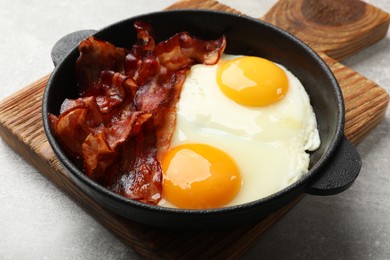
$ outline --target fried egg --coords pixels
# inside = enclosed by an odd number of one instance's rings
[[[316,119],[308,96],[299,80],[283,66],[259,57],[223,55],[217,65],[193,65],[185,82],[176,108],[177,120],[169,151],[164,156],[161,162],[163,170],[163,198],[158,205],[190,209],[203,209],[239,205],[269,196],[285,188],[298,180],[309,170],[309,152],[319,148],[320,142]]]

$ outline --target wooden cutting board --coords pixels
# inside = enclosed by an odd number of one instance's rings
[[[105,210],[77,188],[68,177],[66,172],[54,155],[46,139],[41,122],[41,108],[43,91],[48,79],[47,75],[11,96],[0,102],[0,135],[7,143],[45,176],[55,184],[108,229],[132,247],[142,256],[153,259],[161,258],[178,259],[195,257],[200,258],[234,258],[244,253],[264,231],[279,219],[301,199],[298,199],[293,203],[254,224],[221,230],[179,231],[153,228],[130,221]],[[279,0],[265,16],[260,19],[274,24],[292,33],[307,43],[320,54],[330,67],[341,85],[346,107],[346,118],[345,135],[355,144],[362,140],[383,118],[389,101],[389,96],[383,89],[368,79],[339,63],[340,60],[354,54],[386,36],[390,20],[389,14],[358,0],[321,0]],[[211,9],[239,13],[238,11],[212,0],[185,0],[172,5],[167,9],[181,9],[186,8]]]

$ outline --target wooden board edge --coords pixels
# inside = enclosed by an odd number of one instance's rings
[[[165,10],[169,10],[190,9],[200,9],[211,10],[229,12],[243,15],[243,13],[226,5],[214,0],[202,0],[204,1],[196,0],[181,0],[165,8]]]

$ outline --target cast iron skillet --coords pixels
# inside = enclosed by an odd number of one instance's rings
[[[43,98],[43,121],[48,140],[58,158],[69,172],[71,177],[78,187],[107,209],[132,220],[154,226],[184,229],[208,227],[220,227],[251,222],[267,215],[289,203],[303,193],[319,195],[327,195],[339,193],[350,187],[360,171],[361,161],[356,149],[344,136],[344,105],[342,95],[335,77],[321,58],[311,49],[302,42],[286,32],[272,25],[247,17],[212,11],[183,10],[179,11],[167,11],[147,14],[131,18],[111,25],[99,31],[81,31],[65,37],[57,43],[53,49],[52,56],[56,67],[49,80]],[[310,170],[302,179],[279,192],[263,199],[232,207],[203,210],[189,210],[165,208],[141,203],[124,198],[106,189],[85,176],[63,149],[54,136],[48,120],[48,113],[58,114],[61,104],[65,98],[77,98],[77,90],[74,75],[74,64],[79,54],[76,46],[79,41],[92,33],[98,38],[108,41],[118,46],[129,48],[135,42],[136,36],[133,26],[134,20],[144,20],[152,25],[155,31],[157,41],[165,40],[178,32],[187,31],[200,38],[213,39],[225,34],[227,38],[226,53],[261,56],[283,65],[300,79],[309,95],[316,114],[322,143],[319,149],[311,154]]]

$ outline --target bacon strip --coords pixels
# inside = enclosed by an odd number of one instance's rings
[[[154,53],[158,58],[161,65],[172,71],[181,69],[197,63],[201,63],[209,65],[216,64],[220,58],[226,46],[226,40],[225,35],[214,41],[204,41],[196,38],[190,35],[186,32],[182,32],[167,40],[156,45]]]
[[[119,167],[120,174],[116,173],[108,186],[111,190],[126,197],[150,204],[157,204],[161,198],[162,190],[162,172],[160,164],[155,156],[156,152],[155,144],[155,136],[152,128],[147,127],[136,136],[131,138],[126,145],[121,147],[121,153],[127,155],[121,161]]]
[[[103,176],[105,169],[117,160],[117,147],[125,142],[129,137],[137,134],[141,129],[141,125],[151,117],[151,114],[145,113],[141,111],[135,111],[135,107],[131,103],[134,98],[132,87],[129,87],[129,79],[131,83],[134,81],[121,74],[107,71],[103,71],[100,79],[98,83],[94,84],[84,92],[82,97],[75,100],[65,100],[61,108],[61,113],[59,117],[52,115],[50,117],[54,131],[61,142],[73,156],[83,158],[84,169],[87,175],[98,180]]]
[[[49,115],[54,132],[59,140],[71,155],[81,159],[87,175],[113,191],[126,197],[146,203],[157,204],[161,198],[162,190],[162,172],[159,160],[168,147],[176,124],[176,105],[187,73],[192,65],[197,63],[212,64],[217,63],[227,43],[224,36],[212,41],[204,41],[196,38],[185,32],[179,33],[167,40],[156,44],[153,37],[153,31],[150,25],[138,20],[134,25],[137,32],[137,40],[130,50],[116,47],[110,43],[90,37],[80,43],[79,47],[80,55],[76,63],[76,74],[81,97],[74,100],[67,99],[63,102],[59,116]]]
[[[80,92],[82,92],[89,88],[92,84],[98,82],[101,72],[105,70],[109,70],[122,73],[124,68],[124,58],[126,55],[126,51],[122,48],[116,47],[110,43],[95,39],[92,35],[79,44],[79,49],[80,55],[76,62],[76,72],[78,80],[78,85]]]

